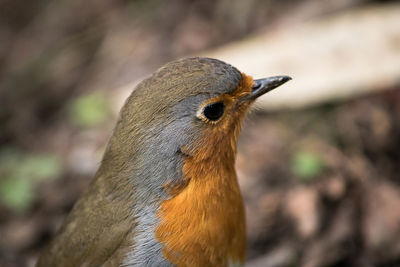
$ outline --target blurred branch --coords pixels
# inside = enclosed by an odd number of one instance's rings
[[[263,32],[251,38],[225,46],[203,53],[203,55],[221,59],[237,67],[242,71],[253,75],[257,78],[273,75],[289,75],[293,77],[293,81],[261,98],[261,106],[266,109],[303,106],[335,99],[352,97],[376,90],[392,88],[399,84],[400,70],[400,3],[392,3],[382,6],[370,6],[345,11],[305,23],[270,31]]]

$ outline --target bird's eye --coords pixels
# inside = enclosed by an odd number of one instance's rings
[[[224,104],[221,102],[215,102],[217,103],[212,103],[205,106],[203,110],[203,113],[204,117],[211,121],[216,121],[219,119],[220,119],[224,112]]]

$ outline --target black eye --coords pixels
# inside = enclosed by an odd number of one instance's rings
[[[216,121],[223,115],[224,111],[224,104],[221,102],[215,102],[217,103],[212,103],[205,106],[203,110],[203,114],[208,120],[212,121]]]

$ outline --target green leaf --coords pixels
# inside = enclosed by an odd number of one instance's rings
[[[54,155],[38,154],[29,154],[27,155],[16,149],[12,148],[5,148],[0,151],[0,201],[12,210],[16,212],[24,212],[30,207],[36,197],[35,190],[38,182],[47,179],[54,179],[59,177],[62,172],[62,167],[60,161]]]
[[[62,171],[61,163],[59,161],[56,157],[49,155],[33,155],[27,156],[21,165],[17,176],[27,177],[31,177],[30,178],[36,181],[40,181],[42,180],[58,178]]]
[[[69,108],[70,117],[73,122],[79,126],[84,127],[88,127],[97,125],[104,122],[109,116],[110,112],[108,104],[105,95],[99,92],[95,92],[87,95],[81,96],[74,100],[71,104]]]
[[[303,151],[297,151],[294,155],[292,161],[291,168],[293,173],[301,179],[304,180],[309,180],[314,178],[323,171],[324,167],[324,163],[323,161],[319,156],[309,152]]]
[[[11,209],[18,212],[22,212],[28,209],[31,205],[34,199],[34,187],[32,181],[28,179],[14,178],[7,178],[0,181],[0,193],[1,191],[0,197],[3,203]]]

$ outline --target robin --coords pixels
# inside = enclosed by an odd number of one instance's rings
[[[100,166],[88,188],[75,205],[56,236],[40,256],[37,266],[194,266],[240,266],[244,264],[246,252],[245,216],[243,203],[234,166],[238,135],[245,115],[251,105],[258,97],[292,79],[286,75],[255,80],[222,61],[209,58],[188,58],[169,63],[140,83],[127,100],[122,109],[116,126],[108,144]]]

